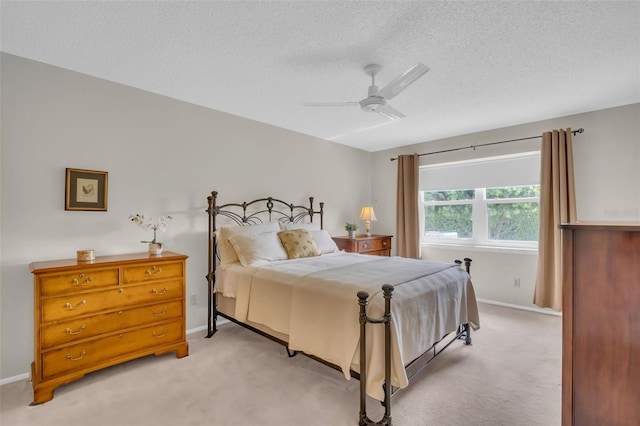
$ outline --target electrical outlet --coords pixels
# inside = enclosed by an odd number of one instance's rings
[[[193,306],[197,305],[197,295],[193,294],[192,296],[191,294],[191,305]]]
[[[520,278],[514,278],[514,286],[519,288],[520,286]]]

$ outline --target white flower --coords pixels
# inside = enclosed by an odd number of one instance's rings
[[[153,230],[153,240],[149,241],[140,241],[146,243],[150,243],[154,244],[159,242],[156,241],[156,236],[157,232],[165,232],[167,227],[168,222],[174,218],[168,215],[159,217],[160,218],[155,219],[151,217],[147,218],[143,215],[138,214],[129,216],[129,219],[136,224],[144,228]]]

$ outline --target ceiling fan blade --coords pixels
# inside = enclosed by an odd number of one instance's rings
[[[406,116],[399,111],[387,104],[388,105],[382,105],[377,108],[376,108],[375,112],[391,120],[395,120],[406,117]]]
[[[429,71],[429,67],[422,63],[418,63],[407,71],[392,81],[380,90],[377,94],[388,100],[391,99],[400,93],[408,86],[414,82],[424,74]]]
[[[305,102],[304,101],[303,106],[358,106],[360,102]]]

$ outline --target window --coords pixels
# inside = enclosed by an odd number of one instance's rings
[[[539,226],[539,203],[540,185],[523,186],[490,188],[485,190],[488,228],[487,236],[489,240],[500,241],[522,241],[537,242]]]
[[[424,217],[425,221],[424,230],[424,236],[432,238],[472,238],[473,234],[473,221],[472,208],[475,197],[475,190],[449,190],[445,191],[434,191],[424,192]]]
[[[539,153],[529,153],[513,156],[508,156],[465,162],[443,164],[421,168],[421,200],[423,208],[422,239],[426,243],[467,244],[485,246],[498,246],[528,248],[537,248],[539,221]]]
[[[478,188],[470,190],[451,190],[422,192],[424,208],[424,240],[433,242],[447,239],[451,242],[472,243],[483,245],[489,245],[510,242],[521,242],[520,246],[529,246],[538,241],[539,213],[539,185],[489,188]]]

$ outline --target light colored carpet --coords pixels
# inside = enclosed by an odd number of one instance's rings
[[[57,388],[52,401],[38,406],[28,406],[32,399],[31,383],[26,380],[5,385],[0,388],[0,422],[3,426],[72,425],[149,425],[212,425],[216,426],[289,425],[358,425],[359,383],[355,380],[345,380],[342,374],[304,356],[288,358],[283,347],[233,324],[227,324],[210,340],[201,333],[189,335],[190,356],[177,360],[174,354],[147,357],[87,375],[82,380]],[[396,426],[457,425],[551,426],[560,424],[561,388],[561,318],[480,303],[481,329],[473,335],[473,345],[468,347],[459,342],[453,344],[404,390],[395,395],[392,401],[392,419]],[[384,412],[380,404],[369,398],[368,407],[371,418],[378,420]]]

